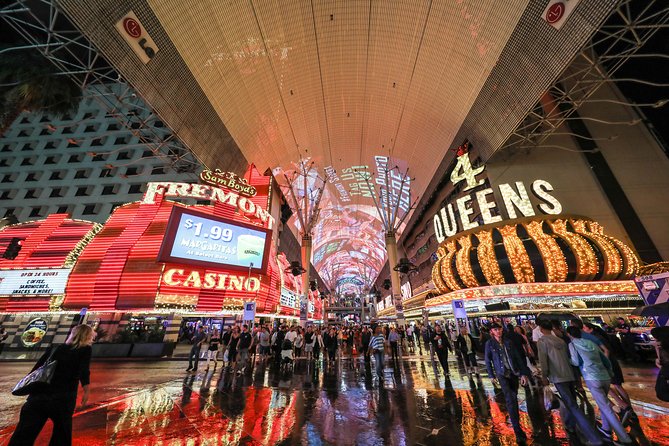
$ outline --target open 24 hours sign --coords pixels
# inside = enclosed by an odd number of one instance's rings
[[[0,270],[0,295],[9,296],[15,296],[19,295],[30,296],[39,296],[59,294],[64,294],[68,278],[71,270],[66,268],[60,269],[32,269],[10,270]]]

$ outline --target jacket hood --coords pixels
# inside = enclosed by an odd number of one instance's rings
[[[574,338],[571,342],[573,343],[578,350],[585,352],[590,352],[598,350],[599,348],[596,344],[588,340],[580,338]]]

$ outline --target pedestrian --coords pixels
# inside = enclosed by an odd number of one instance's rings
[[[397,360],[399,359],[398,348],[398,343],[400,340],[400,336],[396,328],[393,327],[390,332],[388,339],[389,343],[390,342],[392,358],[393,360]]]
[[[311,361],[313,358],[313,353],[315,341],[315,334],[313,330],[313,326],[310,325],[307,329],[304,338],[304,348],[305,354],[307,361]]]
[[[577,427],[591,445],[602,445],[602,439],[578,405],[576,397],[575,383],[576,379],[570,360],[569,350],[567,344],[552,333],[552,324],[547,320],[543,319],[538,322],[543,333],[538,342],[538,351],[542,382],[543,385],[554,384],[561,399],[560,413],[567,431],[572,435]]]
[[[375,359],[375,370],[378,378],[381,382],[384,378],[384,353],[385,353],[384,349],[385,339],[382,333],[382,330],[380,326],[377,326],[374,335],[370,339],[369,348],[370,348]]]
[[[272,338],[272,346],[274,350],[275,363],[279,364],[281,360],[281,347],[285,338],[287,334],[287,328],[285,325],[281,325],[277,331],[274,334]]]
[[[657,343],[656,346],[657,353],[656,366],[660,369],[656,379],[655,392],[658,399],[665,402],[669,402],[669,327],[656,327],[651,332]]]
[[[582,338],[590,340],[600,348],[611,364],[612,377],[611,378],[611,384],[608,396],[620,410],[619,417],[625,426],[636,414],[634,413],[629,395],[623,387],[624,378],[621,366],[617,358],[617,354],[610,344],[609,339],[605,331],[591,323],[584,324],[579,320],[580,323],[574,323],[575,326],[581,329]]]
[[[239,327],[235,327],[232,329],[232,333],[228,347],[228,357],[230,370],[232,371],[236,370],[237,365],[238,347],[239,342],[240,338],[240,331]]]
[[[324,350],[325,346],[323,337],[320,329],[321,328],[317,329],[315,333],[314,350],[313,355],[315,360],[319,360],[320,352]]]
[[[261,361],[265,362],[268,358],[270,354],[270,336],[269,329],[266,327],[264,325],[258,335],[259,352]]]
[[[453,351],[453,348],[448,338],[447,334],[442,331],[441,325],[436,325],[435,331],[434,335],[432,339],[432,345],[440,363],[443,369],[445,377],[449,377],[448,355],[448,351]]]
[[[326,339],[324,336],[323,340],[325,344],[325,348],[327,352],[328,359],[329,363],[335,361],[338,348],[338,337],[335,329],[331,328]]]
[[[572,364],[579,367],[586,384],[600,411],[602,424],[599,430],[606,441],[612,442],[612,429],[616,434],[618,439],[612,443],[618,445],[632,445],[632,440],[619,419],[613,411],[607,396],[609,392],[610,382],[612,374],[610,362],[595,343],[582,337],[581,331],[578,327],[570,326],[567,331],[571,341],[569,345],[570,355]]]
[[[193,342],[189,355],[189,364],[186,370],[188,372],[193,372],[197,371],[202,346],[205,342],[207,338],[205,331],[205,326],[200,325],[197,331],[192,340]]]
[[[421,327],[417,326],[413,331],[414,336],[415,340],[415,344],[418,346],[419,350],[419,354],[422,355],[422,345],[420,337],[421,335]]]
[[[527,437],[520,424],[518,402],[518,394],[519,384],[526,387],[530,372],[520,351],[516,349],[511,341],[502,337],[502,327],[497,323],[491,323],[490,328],[491,338],[485,343],[485,362],[488,373],[493,382],[501,387],[505,399],[506,407],[518,444],[522,445],[526,444]]]
[[[426,352],[426,353],[430,353],[431,351],[431,345],[432,341],[431,330],[429,326],[430,325],[424,325],[421,329],[421,336],[422,336]]]
[[[361,348],[363,356],[365,361],[370,361],[370,352],[369,345],[372,335],[371,331],[365,326],[362,331],[361,336]]]
[[[476,352],[477,352],[478,348],[477,342],[475,338],[469,334],[466,326],[462,326],[460,329],[460,333],[457,338],[457,342],[458,348],[462,355],[465,365],[466,374],[467,373],[471,375],[476,374],[476,376],[480,376],[478,368]]]
[[[221,339],[218,329],[215,327],[209,339],[209,346],[207,352],[207,357],[206,370],[210,369],[209,368],[210,361],[213,357],[214,363],[214,370],[217,366],[217,357],[220,343]]]
[[[298,328],[297,330],[297,334],[294,341],[295,357],[296,358],[300,358],[302,355],[302,351],[304,343],[304,337],[302,333],[302,328]]]
[[[80,382],[83,389],[83,393],[80,404],[82,408],[87,405],[90,394],[90,363],[92,352],[92,346],[96,333],[89,325],[77,325],[72,330],[64,344],[50,347],[41,357],[33,367],[33,371],[45,364],[49,358],[57,362],[50,385],[29,395],[26,402],[21,409],[19,422],[9,442],[9,446],[20,446],[33,445],[38,436],[48,419],[52,419],[53,425],[52,435],[49,445],[67,446],[72,444],[72,417],[76,407],[78,388]]]
[[[413,325],[409,325],[406,330],[406,340],[407,342],[408,352],[413,354],[415,353],[414,344],[414,327]]]
[[[242,374],[246,369],[247,364],[249,356],[249,351],[253,344],[253,338],[249,332],[247,324],[243,324],[241,332],[239,336],[238,349],[238,355],[237,374]]]

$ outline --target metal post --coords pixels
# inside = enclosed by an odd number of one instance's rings
[[[404,315],[402,305],[400,287],[400,281],[399,272],[394,270],[394,266],[398,264],[398,257],[396,240],[394,231],[388,231],[385,236],[386,246],[390,268],[392,299],[393,304],[396,310],[396,315],[397,325],[401,327],[405,325]]]
[[[308,311],[309,307],[308,302],[308,295],[310,287],[310,266],[312,245],[312,241],[311,237],[305,234],[302,239],[301,251],[302,259],[301,259],[303,267],[305,271],[302,276],[303,280],[302,294],[300,300],[300,324],[303,328],[308,324]]]

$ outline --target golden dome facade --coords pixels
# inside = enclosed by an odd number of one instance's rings
[[[432,278],[435,285],[442,293],[468,288],[515,283],[552,282],[574,282],[629,279],[636,275],[640,266],[638,257],[631,248],[619,240],[605,234],[601,225],[595,221],[585,217],[557,217],[537,217],[509,220],[479,227],[458,234],[443,241],[437,251],[438,259],[432,270]]]

